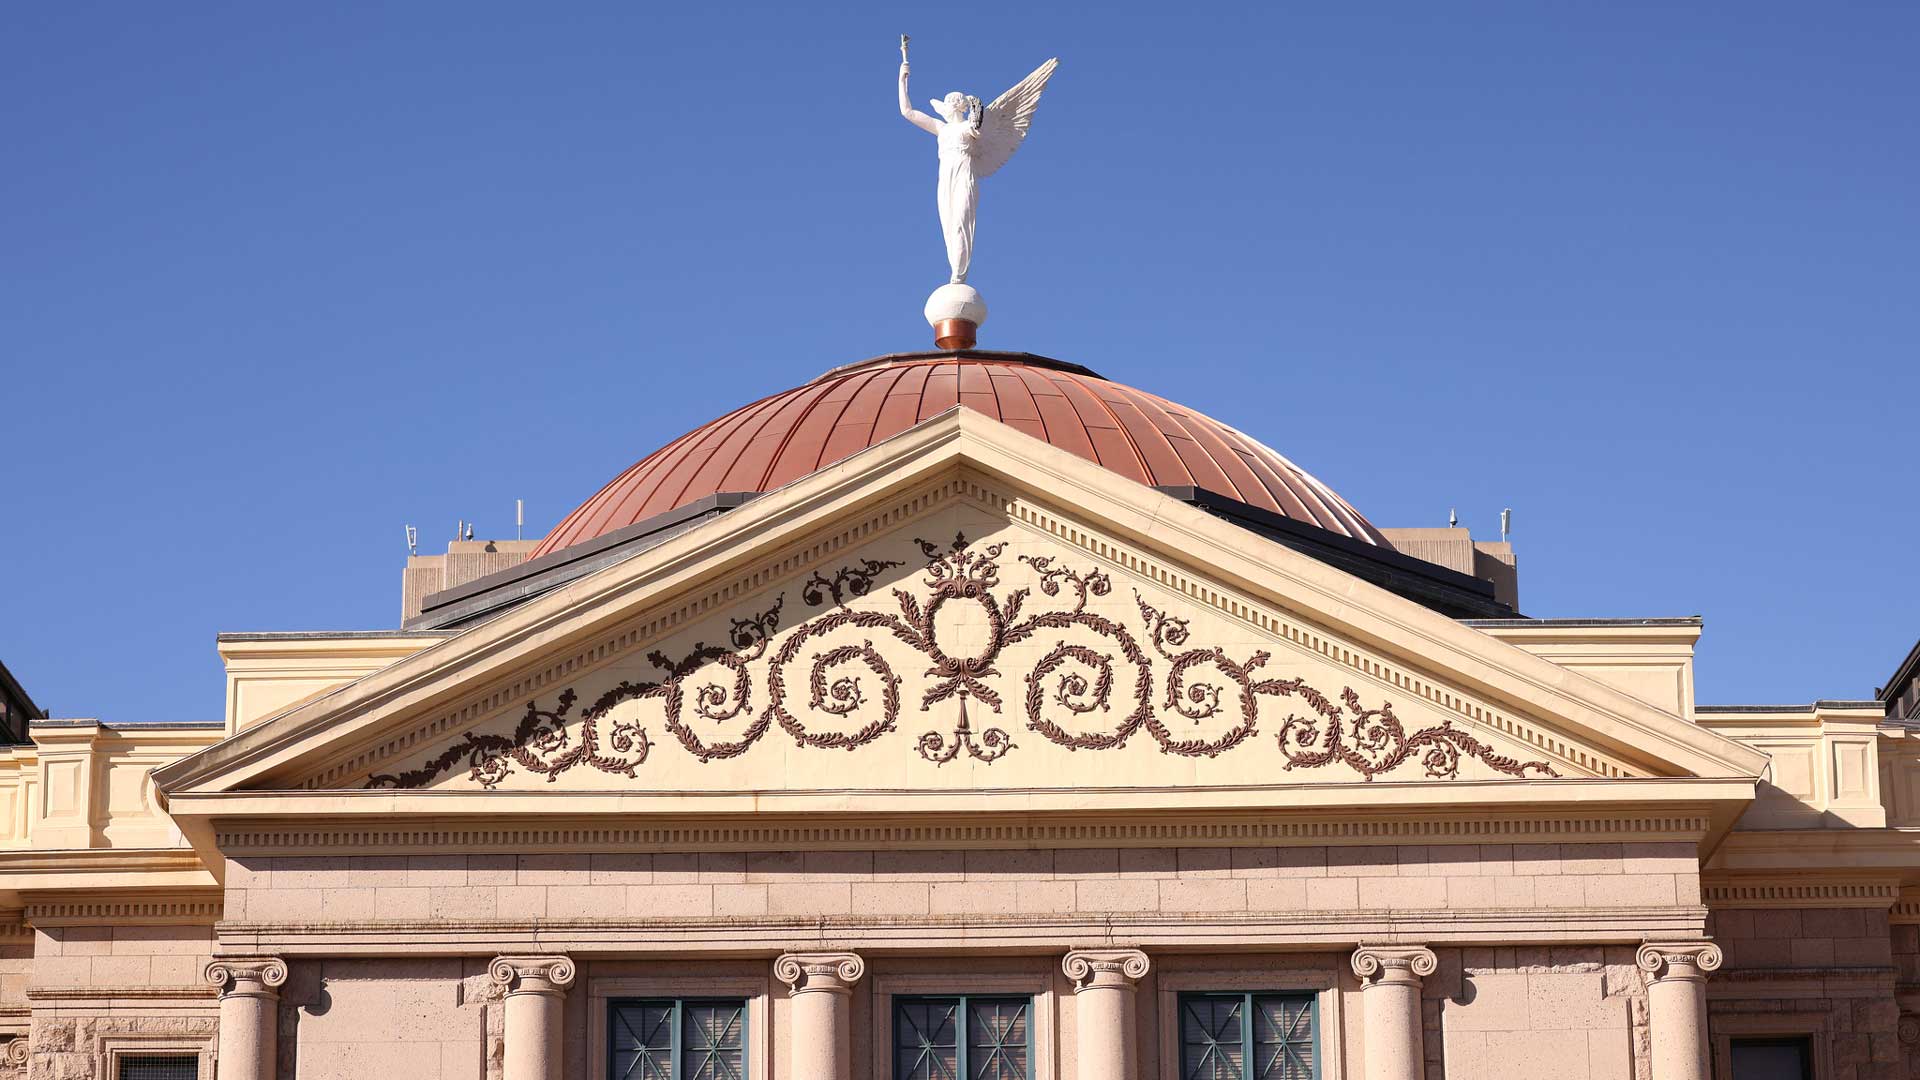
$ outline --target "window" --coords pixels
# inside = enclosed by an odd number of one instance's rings
[[[744,1080],[746,1073],[746,1004],[740,1000],[654,999],[610,1002],[609,1009],[609,1076],[614,1080]]]
[[[1734,1080],[1812,1080],[1810,1039],[1803,1037],[1792,1038],[1737,1038],[1730,1041],[1731,1073]]]
[[[195,1054],[122,1054],[115,1057],[117,1068],[117,1080],[197,1080],[199,1057]]]
[[[1030,1080],[1030,999],[1023,997],[904,997],[895,999],[893,1033],[895,1056],[894,1080]]]
[[[1181,995],[1178,1002],[1182,1080],[1312,1080],[1316,1076],[1315,999],[1310,995],[1262,993],[1194,993]]]

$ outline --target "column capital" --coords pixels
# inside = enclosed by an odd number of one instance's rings
[[[1136,982],[1147,974],[1150,968],[1150,960],[1143,951],[1137,949],[1071,950],[1063,958],[1062,971],[1074,984],[1076,993],[1089,989],[1114,987],[1132,990]]]
[[[570,958],[562,955],[536,956],[503,955],[495,958],[489,965],[489,978],[492,983],[503,988],[505,995],[533,994],[561,997],[575,979],[576,967]]]
[[[1717,970],[1723,963],[1723,953],[1717,945],[1708,941],[1685,942],[1651,942],[1641,945],[1636,954],[1636,966],[1648,973],[1651,983],[1671,980],[1686,981],[1702,981],[1707,973]]]
[[[276,957],[215,957],[206,964],[203,970],[203,976],[207,982],[219,988],[221,997],[246,996],[278,998],[277,988],[286,982],[288,970],[284,961]]]
[[[813,992],[849,994],[853,985],[865,975],[865,962],[859,955],[848,952],[825,952],[821,953],[788,953],[776,958],[773,974],[796,995]]]
[[[1417,986],[1422,978],[1433,973],[1437,968],[1437,958],[1430,948],[1422,946],[1392,945],[1360,945],[1350,958],[1351,968],[1367,987],[1388,984],[1408,984]]]

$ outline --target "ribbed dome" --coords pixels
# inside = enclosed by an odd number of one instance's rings
[[[875,444],[958,404],[968,407],[1146,485],[1198,487],[1363,542],[1388,547],[1380,533],[1340,496],[1273,450],[1223,423],[1152,394],[1106,380],[1084,368],[1027,354],[968,352],[895,355],[836,369],[800,387],[763,398],[685,434],[633,465],[559,523],[528,558],[538,558],[718,493],[768,492]]]

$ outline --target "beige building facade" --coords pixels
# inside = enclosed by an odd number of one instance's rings
[[[1920,745],[1880,700],[1712,708],[1693,700],[1698,619],[1529,620],[1518,616],[1513,552],[1446,530],[1394,530],[1221,496],[1186,458],[1192,490],[1164,482],[1117,396],[1103,399],[1150,473],[1143,482],[1061,436],[1031,380],[1036,421],[963,399],[831,450],[860,396],[850,388],[813,466],[674,505],[560,544],[461,550],[409,570],[402,631],[225,634],[226,716],[200,726],[41,720],[0,761],[0,1074],[29,1077],[773,1080],[1417,1080],[1542,1077],[1576,1080],[1873,1080],[1920,1074]],[[915,367],[1043,369],[1043,359],[963,352],[880,360],[897,387]],[[776,450],[721,426],[681,487]]]

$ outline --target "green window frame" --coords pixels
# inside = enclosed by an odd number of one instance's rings
[[[892,1010],[893,1080],[1032,1080],[1032,997],[1015,995],[935,995],[894,997]]]
[[[609,1001],[607,1058],[609,1080],[748,1080],[747,1001],[736,998],[635,998]]]
[[[1317,994],[1294,992],[1255,992],[1186,992],[1177,997],[1177,1035],[1180,1047],[1180,1080],[1313,1080],[1320,1075],[1317,1036],[1319,1022]]]

